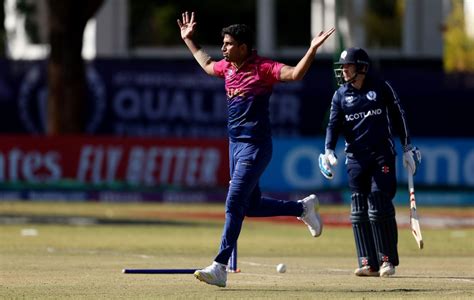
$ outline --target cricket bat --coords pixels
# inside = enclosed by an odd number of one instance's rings
[[[423,249],[424,244],[422,236],[418,217],[416,208],[415,189],[414,191],[413,175],[411,171],[412,170],[408,170],[408,184],[410,199],[410,225],[411,231],[418,245],[419,249]]]

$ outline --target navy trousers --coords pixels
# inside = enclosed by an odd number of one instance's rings
[[[364,155],[360,155],[356,158],[352,158],[348,157],[347,162],[347,171],[349,179],[349,187],[352,193],[358,193],[367,195],[372,192],[381,192],[387,195],[390,200],[394,197],[396,190],[396,182],[395,155],[388,150],[386,152],[376,153],[368,153]]]
[[[302,204],[295,201],[278,200],[262,197],[259,185],[259,179],[265,170],[271,159],[272,153],[272,142],[270,140],[256,143],[234,142],[230,142],[229,147],[230,173],[231,179],[226,201],[225,222],[219,252],[214,261],[224,264],[227,264],[240,233],[245,216],[254,217],[289,216],[299,217],[303,212]]]
[[[396,181],[395,156],[390,150],[381,153],[371,152],[356,157],[348,157],[347,162],[347,170],[349,177],[349,186],[352,192],[351,213],[351,217],[359,263],[359,266],[370,265],[373,270],[378,270],[380,264],[386,261],[390,262],[395,266],[399,265],[398,249],[397,251],[398,235],[397,226],[395,216],[395,210],[392,201],[396,191]]]

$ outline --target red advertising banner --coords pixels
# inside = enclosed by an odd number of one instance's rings
[[[117,183],[140,187],[141,186],[212,187],[227,186],[229,178],[228,163],[228,144],[226,139],[168,139],[83,136],[49,137],[37,136],[0,136],[0,183],[4,184],[13,183],[44,184],[70,181],[86,185],[107,185]]]

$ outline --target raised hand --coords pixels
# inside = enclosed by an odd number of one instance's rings
[[[311,47],[313,48],[317,48],[321,46],[324,42],[335,30],[335,28],[331,28],[325,32],[321,31],[317,37],[313,38],[313,39],[311,42]]]
[[[195,29],[196,25],[194,13],[192,11],[190,15],[187,11],[183,13],[182,14],[182,20],[177,20],[178,25],[180,29],[182,39],[190,38],[193,36]]]

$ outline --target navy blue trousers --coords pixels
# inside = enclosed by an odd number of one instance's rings
[[[370,265],[374,270],[378,270],[381,263],[387,261],[391,262],[395,266],[399,265],[398,249],[397,251],[398,235],[397,226],[395,216],[395,210],[392,201],[396,191],[396,182],[395,155],[390,151],[380,152],[382,153],[369,152],[356,158],[352,157],[347,159],[347,170],[349,177],[349,186],[352,192],[351,213],[351,218],[359,262],[359,266]]]
[[[395,155],[388,150],[384,153],[368,153],[364,155],[360,155],[356,158],[347,158],[347,171],[349,179],[349,187],[352,193],[358,193],[367,195],[372,192],[381,192],[387,195],[390,201],[394,197],[396,190],[396,182]]]
[[[303,208],[301,204],[295,201],[278,200],[262,197],[259,185],[259,180],[271,160],[272,152],[272,142],[270,140],[257,143],[230,142],[229,147],[230,173],[231,179],[226,201],[225,210],[225,222],[219,252],[214,261],[227,265],[228,261],[235,246],[241,230],[243,221],[246,216],[253,217],[292,216],[299,217],[303,212]]]

